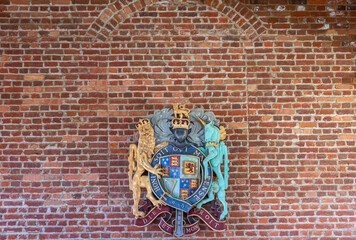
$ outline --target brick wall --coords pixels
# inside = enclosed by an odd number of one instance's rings
[[[128,146],[138,138],[134,125],[138,119],[175,102],[185,103],[192,108],[202,107],[206,110],[214,112],[227,128],[231,176],[227,193],[229,212],[226,233],[214,233],[202,225],[197,237],[208,239],[355,239],[356,233],[356,126],[355,51],[356,7],[354,1],[314,0],[187,1],[63,0],[0,0],[0,235],[0,239],[147,238],[167,238],[159,229],[156,222],[143,230],[132,226],[134,218],[131,213],[132,195],[128,188],[127,166]]]

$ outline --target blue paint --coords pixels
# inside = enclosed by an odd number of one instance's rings
[[[184,234],[183,227],[183,213],[182,211],[177,209],[176,212],[175,226],[175,230],[174,235],[178,237],[183,235]]]
[[[204,159],[203,164],[205,171],[207,171],[209,164],[207,163],[211,163],[213,170],[217,177],[217,181],[213,183],[209,190],[208,198],[198,204],[197,207],[200,208],[204,204],[213,200],[214,198],[214,193],[216,193],[218,198],[224,206],[224,210],[220,216],[220,220],[224,219],[228,212],[227,209],[227,204],[225,198],[225,191],[228,186],[228,179],[229,175],[228,173],[229,169],[228,164],[229,162],[227,152],[227,148],[224,142],[220,142],[220,132],[219,128],[215,127],[213,122],[209,122],[211,123],[205,125],[205,139],[206,143],[213,143],[219,146],[206,146],[206,150],[210,154]],[[224,177],[221,171],[221,166],[224,161]]]
[[[156,175],[149,173],[149,178],[152,189],[157,198],[162,200],[166,204],[172,207],[176,208],[185,212],[189,212],[191,208],[202,200],[208,192],[209,189],[212,182],[212,170],[209,162],[207,169],[208,172],[202,171],[202,176],[198,176],[200,179],[200,184],[197,189],[189,189],[188,193],[189,197],[185,199],[177,197],[176,191],[172,196],[162,185],[163,177],[160,181]],[[157,152],[153,157],[151,164],[154,167],[161,162],[162,165],[162,159],[165,159],[165,163],[168,168],[168,157],[171,156],[177,157],[184,156],[183,160],[187,156],[192,159],[194,158],[198,159],[201,167],[205,158],[205,154],[197,148],[193,146],[189,146],[182,148],[178,148],[171,144],[170,144]],[[177,184],[180,190],[180,181]],[[166,180],[172,179],[170,173],[170,178],[166,178]],[[199,168],[196,173],[200,173]],[[182,163],[180,168],[183,168]],[[170,159],[170,165],[172,162]],[[170,167],[171,169],[175,167]]]

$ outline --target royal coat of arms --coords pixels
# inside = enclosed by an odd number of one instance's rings
[[[132,209],[136,219],[135,226],[145,226],[161,215],[159,226],[162,231],[175,236],[192,235],[200,230],[199,225],[200,220],[206,223],[212,230],[221,231],[225,230],[225,223],[227,212],[227,204],[225,198],[225,191],[228,185],[228,164],[227,149],[223,141],[226,137],[225,127],[219,126],[219,122],[211,112],[204,113],[203,109],[190,110],[183,105],[174,104],[173,109],[164,109],[156,112],[145,119],[141,119],[136,125],[140,135],[138,143],[130,145],[129,167],[129,186],[133,193],[134,203]],[[145,204],[139,208],[141,188],[145,188],[147,192]],[[209,203],[209,211],[202,206]]]

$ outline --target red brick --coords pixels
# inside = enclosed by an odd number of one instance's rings
[[[355,139],[355,75],[353,40],[356,33],[352,9],[347,4],[327,5],[325,0],[291,0],[287,3],[280,0],[229,1],[187,2],[171,3],[159,1],[60,0],[2,0],[0,36],[2,54],[0,65],[0,176],[1,193],[0,212],[2,219],[0,230],[10,239],[24,238],[23,233],[30,239],[45,238],[59,239],[94,238],[146,239],[165,238],[155,222],[142,231],[133,226],[134,218],[131,211],[132,193],[128,187],[128,145],[137,143],[138,135],[135,124],[139,119],[176,102],[213,112],[226,128],[230,163],[230,184],[226,192],[229,208],[227,231],[215,234],[201,222],[197,239],[220,239],[319,238],[350,238],[354,236],[355,210],[352,205],[352,198],[355,194],[355,168],[353,164],[356,157]]]
[[[23,178],[24,181],[40,181],[42,180],[42,176],[40,175],[24,175]]]
[[[346,135],[340,135],[339,139],[340,138],[342,140],[355,140],[356,138],[356,134],[352,135],[348,135],[344,134]]]
[[[79,180],[83,177],[80,175],[64,175],[63,178],[65,180]]]
[[[24,78],[26,80],[43,80],[44,78],[44,76],[42,75],[25,75]]]
[[[338,97],[336,98],[337,102],[355,102],[355,97]]]
[[[299,126],[302,128],[313,128],[317,127],[317,123],[316,122],[312,122],[308,123],[307,122],[303,123],[299,123]]]
[[[63,136],[63,141],[81,141],[82,139],[82,137],[78,136]]]

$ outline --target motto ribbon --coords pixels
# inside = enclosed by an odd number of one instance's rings
[[[198,208],[194,208],[189,211],[187,218],[189,223],[183,226],[183,234],[186,236],[191,235],[197,233],[200,229],[199,225],[200,219],[206,223],[208,227],[215,231],[225,231],[225,221],[219,221],[214,218],[207,210],[203,208],[199,209]],[[165,217],[161,217],[158,225],[161,230],[167,234],[174,235],[175,226],[169,223],[168,222],[171,217],[172,213],[172,208],[168,206],[163,206],[159,207],[154,207],[147,213],[145,217],[136,219],[134,224],[139,227],[143,227],[153,222],[157,217],[163,213],[166,214]],[[201,218],[196,220],[194,217]]]
[[[171,207],[167,206],[163,206],[159,207],[155,207],[148,212],[145,217],[141,218],[137,218],[135,221],[135,225],[141,227],[143,227],[149,224],[154,220],[161,214],[164,213],[169,215],[168,219],[170,218],[171,214]]]
[[[225,229],[225,221],[219,221],[214,218],[207,210],[202,207],[201,209],[195,208],[191,209],[188,214],[188,218],[189,217],[195,216],[198,217],[207,224],[209,228],[215,231],[224,231]]]
[[[199,219],[191,224],[183,226],[183,235],[186,236],[192,235],[196,233],[200,230],[199,223]],[[172,225],[168,223],[162,217],[159,224],[160,229],[166,233],[171,235],[175,235],[174,234],[175,227]]]
[[[146,215],[145,217],[136,219],[135,221],[135,225],[139,227],[143,227],[148,225],[149,224],[159,216],[160,214],[165,213],[166,215],[165,217],[161,217],[159,225],[160,229],[168,234],[173,235],[174,233],[175,227],[167,222],[170,218],[172,214],[171,211],[172,211],[171,207],[167,206],[163,206],[161,207],[155,207],[150,210]],[[187,225],[183,227],[184,235],[190,235],[194,234],[200,230],[199,225],[199,220],[198,220],[189,225]]]

